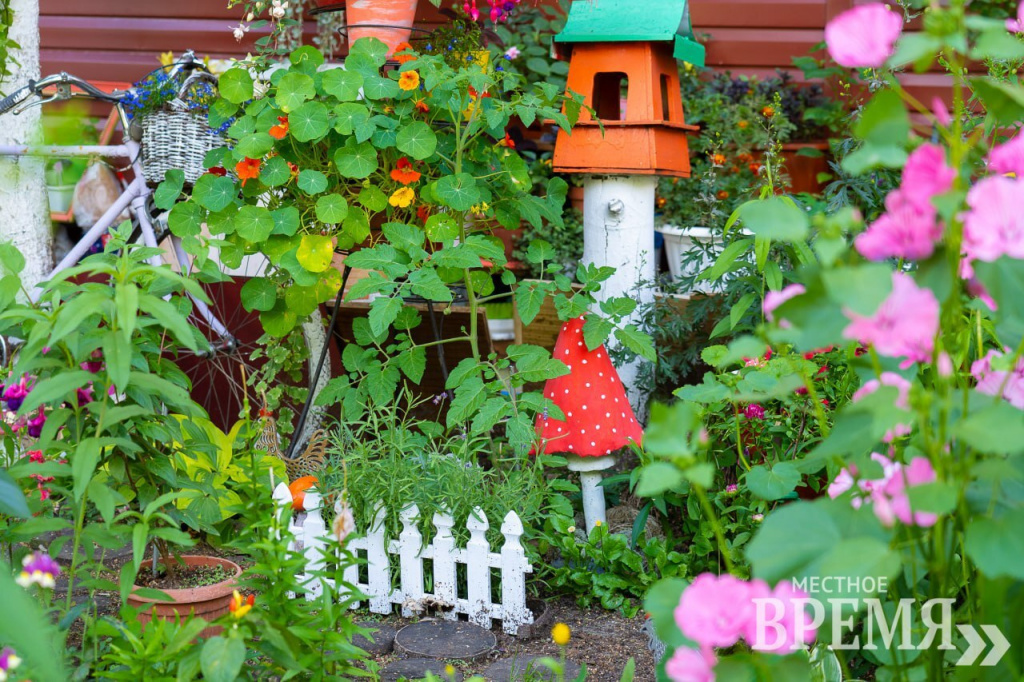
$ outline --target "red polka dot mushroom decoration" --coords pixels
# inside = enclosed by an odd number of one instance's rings
[[[618,374],[604,346],[589,350],[584,340],[583,330],[585,318],[581,316],[564,324],[554,348],[553,357],[568,365],[569,374],[546,381],[543,394],[554,402],[564,413],[564,421],[542,414],[537,418],[537,432],[542,441],[541,450],[546,454],[560,454],[567,457],[569,469],[580,473],[585,517],[588,530],[598,522],[605,523],[605,503],[600,472],[614,465],[614,452],[632,443],[641,444],[643,433]]]

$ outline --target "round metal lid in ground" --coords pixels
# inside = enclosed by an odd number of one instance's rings
[[[466,660],[478,658],[493,650],[496,645],[496,637],[492,632],[474,624],[458,621],[424,621],[406,626],[399,630],[395,638],[395,648],[411,655],[443,660],[452,659]]]

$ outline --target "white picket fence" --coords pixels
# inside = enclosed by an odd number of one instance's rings
[[[372,527],[359,537],[349,537],[345,547],[355,555],[362,549],[366,554],[368,582],[359,582],[359,565],[345,568],[344,581],[367,597],[371,612],[390,615],[393,604],[401,605],[403,617],[413,615],[415,606],[429,599],[453,607],[440,613],[446,620],[456,620],[459,614],[466,614],[471,622],[489,629],[493,619],[501,620],[504,632],[515,635],[519,627],[533,623],[533,614],[526,604],[525,575],[533,570],[526,558],[521,540],[524,530],[518,515],[511,511],[505,517],[500,529],[505,541],[499,553],[491,552],[485,535],[490,526],[482,510],[477,508],[465,524],[471,536],[465,548],[456,547],[453,534],[454,520],[449,514],[434,513],[432,521],[436,529],[433,541],[424,547],[423,538],[415,522],[419,515],[418,507],[411,505],[399,513],[403,528],[397,540],[386,541],[383,526],[388,512],[382,504],[377,507]],[[294,515],[290,528],[295,550],[304,552],[309,572],[298,577],[308,591],[307,599],[315,599],[322,593],[323,585],[310,574],[324,568],[329,535],[321,513],[321,495],[307,490],[304,501],[307,513]],[[279,506],[291,505],[292,499],[287,486],[282,483],[275,488],[273,496]],[[501,602],[492,602],[492,568],[501,569]],[[457,595],[457,564],[466,565],[466,598]],[[424,591],[424,559],[432,561],[433,593]],[[388,554],[398,556],[399,586],[392,589],[392,569]]]

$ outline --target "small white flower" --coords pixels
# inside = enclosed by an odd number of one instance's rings
[[[288,2],[281,2],[281,0],[273,0],[270,12],[272,19],[279,20],[284,17],[288,6]]]
[[[571,534],[575,533],[576,529],[577,528],[573,525],[574,526],[569,526],[567,529],[567,533]]]
[[[241,23],[236,27],[232,27],[232,33],[236,40],[240,42],[244,38],[246,31],[247,33],[250,27]]]
[[[251,12],[249,12],[246,16],[245,20],[250,23],[255,19],[255,15]]]

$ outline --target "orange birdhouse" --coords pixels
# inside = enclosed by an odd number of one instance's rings
[[[685,123],[676,58],[702,65],[704,48],[690,39],[687,0],[662,0],[637,7],[634,0],[574,1],[565,28],[555,39],[560,54],[569,56],[568,89],[584,96],[584,103],[595,111],[596,119],[585,109],[571,134],[559,130],[552,166],[558,172],[594,174],[690,176],[687,134],[697,128]]]

